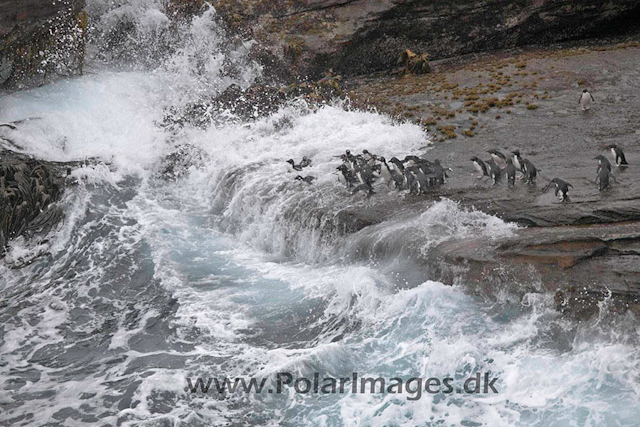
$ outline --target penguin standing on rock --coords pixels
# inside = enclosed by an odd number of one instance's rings
[[[611,152],[612,156],[617,167],[623,166],[627,166],[628,164],[625,157],[624,153],[621,148],[620,148],[615,144],[611,144],[605,147],[609,148]]]
[[[519,150],[517,149],[513,151],[512,150],[513,158],[513,164],[517,170],[523,171],[522,162],[522,158]]]
[[[481,175],[477,177],[477,179],[481,179],[485,176],[489,176],[489,173],[487,165],[480,159],[479,158],[474,156],[470,159],[473,163],[475,168]]]
[[[494,185],[498,184],[496,183],[501,180],[502,172],[500,168],[498,166],[493,159],[492,159],[487,162],[487,163],[489,167],[489,175],[493,182],[493,186]]]
[[[385,182],[389,187],[394,182],[396,188],[400,188],[403,182],[403,178],[396,170],[389,166],[389,165],[384,157],[379,157],[380,165],[380,174]]]
[[[525,178],[526,183],[530,184],[534,184],[537,176],[538,171],[531,161],[527,159],[523,159],[522,162]]]
[[[404,166],[402,162],[397,158],[396,157],[392,157],[389,161],[394,169],[398,174],[403,175],[404,173]]]
[[[614,176],[608,168],[604,167],[600,167],[598,173],[596,180],[596,184],[598,184],[599,191],[605,190],[609,185],[610,179],[616,180]]]
[[[579,99],[579,103],[583,111],[588,111],[590,110],[590,106],[592,101],[595,102],[595,100],[591,94],[589,93],[587,89],[584,89]]]
[[[426,193],[429,186],[429,182],[430,180],[428,176],[423,172],[419,166],[414,165],[406,168],[412,173],[415,178],[413,184],[417,190],[417,194],[421,194]]]
[[[381,156],[379,159],[380,163],[380,174],[384,181],[387,186],[389,186],[392,181],[392,172],[393,172],[388,165],[385,158]]]
[[[568,192],[569,187],[574,188],[571,184],[562,180],[563,179],[555,178],[543,189],[543,193],[549,189],[551,185],[555,185],[555,195],[561,202],[569,201]]]
[[[439,159],[435,159],[432,166],[432,173],[429,177],[435,178],[437,184],[443,185],[445,184],[445,180],[448,176],[446,172],[449,171],[453,171],[449,168],[444,168],[441,164]]]
[[[403,170],[404,181],[403,182],[403,188],[407,190],[409,190],[409,194],[413,194],[414,188],[417,188],[417,182],[415,174],[411,171],[410,167],[405,167]]]
[[[516,169],[513,163],[513,159],[507,159],[506,164],[505,173],[507,177],[507,181],[510,186],[514,186],[515,185],[515,181]]]
[[[520,177],[517,179],[525,179],[526,177],[526,173],[524,165],[524,160],[519,150],[517,149],[513,151],[512,150],[513,158],[513,163],[517,170],[520,174]]]

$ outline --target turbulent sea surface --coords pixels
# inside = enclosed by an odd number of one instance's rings
[[[632,318],[623,317],[578,323],[561,317],[554,309],[553,295],[471,295],[462,282],[452,287],[430,280],[430,272],[412,262],[438,242],[463,235],[509,235],[516,227],[483,213],[465,210],[448,200],[440,200],[423,212],[402,214],[403,194],[397,194],[399,214],[391,220],[346,236],[333,226],[337,213],[349,205],[361,210],[376,204],[376,198],[350,197],[334,175],[337,154],[365,149],[389,157],[423,152],[430,139],[419,127],[376,114],[354,111],[339,103],[315,109],[298,100],[273,115],[242,123],[231,112],[214,117],[211,127],[169,129],[159,126],[168,110],[219,92],[232,83],[245,87],[260,76],[261,68],[246,58],[246,43],[229,44],[211,9],[163,41],[174,46],[166,56],[121,59],[96,41],[86,74],[41,87],[0,97],[0,122],[29,119],[10,135],[26,152],[48,160],[89,160],[72,173],[79,185],[69,187],[64,200],[65,221],[43,242],[14,241],[6,258],[0,262],[0,425],[88,426],[93,425],[168,426],[246,425],[389,426],[618,426],[635,425],[640,418],[638,330]],[[272,378],[280,371],[313,378],[314,373],[338,378],[351,376],[464,378],[486,371],[497,377],[498,394],[427,394],[410,401],[407,394],[238,393],[226,395],[189,393],[186,378],[241,377]],[[168,21],[154,2],[133,1],[114,9],[96,0],[88,4],[99,26],[94,37],[98,40],[119,20],[130,19],[139,30],[130,49],[141,49],[158,39]],[[174,182],[159,178],[166,156],[180,147],[190,153],[191,167]],[[319,178],[312,186],[294,180],[284,159],[313,158],[308,173]]]

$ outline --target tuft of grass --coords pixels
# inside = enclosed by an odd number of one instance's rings
[[[530,110],[534,110],[538,108],[538,105],[536,104],[529,104],[528,106],[527,104],[527,109]]]

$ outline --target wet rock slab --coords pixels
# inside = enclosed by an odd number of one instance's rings
[[[450,266],[465,267],[464,282],[479,289],[488,286],[502,288],[521,293],[532,291],[547,291],[556,293],[556,305],[559,310],[581,317],[595,314],[603,302],[607,301],[615,311],[624,312],[629,309],[640,315],[640,222],[522,229],[515,232],[514,236],[492,240],[485,238],[452,240],[440,244],[435,250],[436,256],[440,256]],[[447,279],[446,268],[442,276]],[[449,274],[449,282],[454,278]],[[459,268],[454,271],[459,274]]]

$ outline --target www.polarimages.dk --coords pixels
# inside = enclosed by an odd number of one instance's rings
[[[325,376],[321,377],[319,373],[314,373],[313,378],[297,377],[287,372],[280,372],[275,375],[275,388],[267,386],[268,378],[240,377],[232,378],[226,377],[196,378],[195,382],[191,377],[186,377],[187,385],[185,391],[192,393],[215,393],[219,394],[236,393],[290,393],[291,388],[296,393],[304,394],[313,393],[319,394],[370,393],[407,394],[407,400],[417,400],[422,397],[422,393],[435,394],[439,393],[448,394],[454,393],[463,394],[498,393],[495,384],[499,377],[491,377],[490,373],[478,373],[469,377],[462,383],[454,383],[454,379],[449,377],[441,378],[422,378],[416,377],[405,380],[396,377],[386,380],[381,377],[360,377],[357,372],[348,377],[335,378]]]

